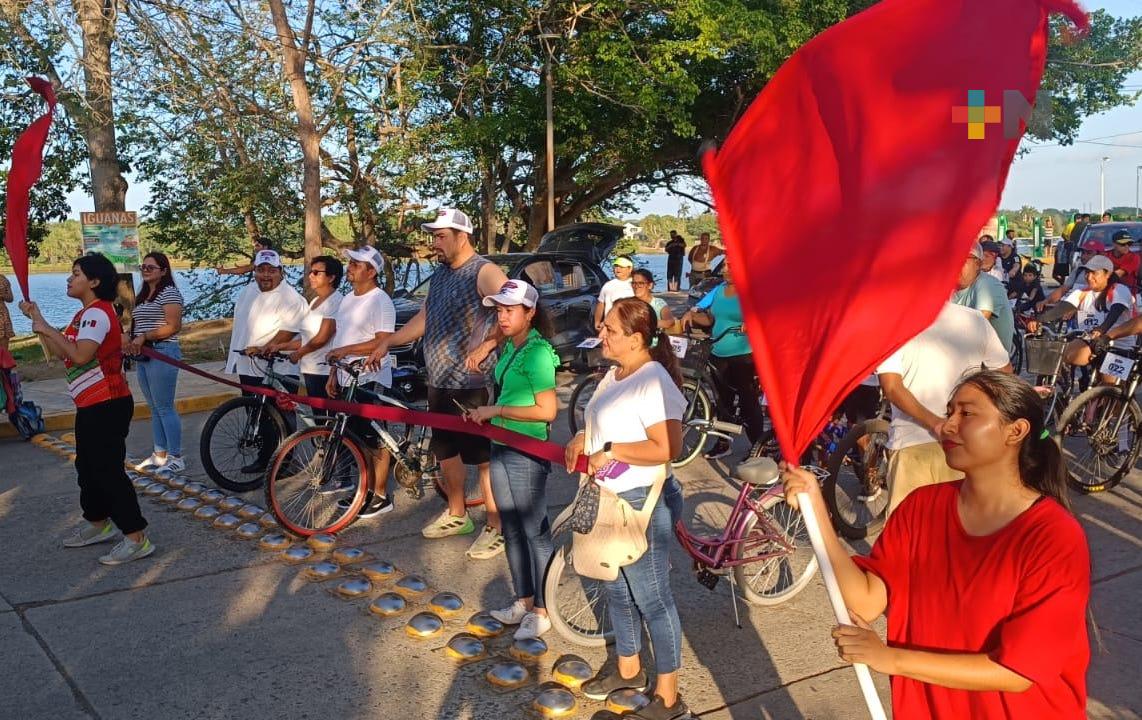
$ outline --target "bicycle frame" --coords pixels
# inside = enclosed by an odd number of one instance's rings
[[[756,487],[743,482],[741,489],[721,535],[716,537],[695,535],[688,530],[680,519],[675,526],[675,534],[681,545],[692,558],[705,567],[718,570],[782,556],[794,551],[795,547],[769,525],[768,515],[762,506],[767,498],[781,494],[780,487],[776,485],[762,491],[754,498],[757,493]],[[746,526],[750,512],[756,515],[759,522],[766,523],[762,537],[751,540],[746,537]],[[781,549],[738,560],[734,558],[735,550],[740,547],[743,556],[747,550],[769,543],[777,543]]]

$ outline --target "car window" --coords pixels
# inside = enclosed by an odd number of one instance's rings
[[[520,275],[522,279],[536,287],[542,295],[579,292],[588,286],[588,280],[581,264],[573,261],[545,260],[539,260],[529,263],[521,270]]]

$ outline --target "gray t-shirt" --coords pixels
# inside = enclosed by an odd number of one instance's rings
[[[981,273],[974,283],[966,289],[954,291],[951,300],[954,304],[992,313],[988,320],[1006,350],[1010,353],[1013,347],[1014,333],[1014,321],[1013,312],[1004,287],[1000,281],[985,273]]]

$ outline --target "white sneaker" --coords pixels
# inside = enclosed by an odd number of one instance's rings
[[[494,618],[505,625],[515,625],[520,624],[529,612],[525,607],[521,601],[517,600],[510,606],[502,609],[492,610],[488,613]]]
[[[152,453],[151,456],[144,460],[134,466],[134,470],[141,472],[157,470],[163,467],[167,462],[168,456],[159,457],[156,453]]]
[[[142,541],[137,543],[124,536],[120,542],[107,554],[99,558],[99,562],[105,565],[117,565],[146,557],[152,554],[156,548],[145,535]]]
[[[181,473],[186,471],[186,463],[182,456],[167,455],[166,462],[163,467],[163,470],[172,474]]]
[[[75,530],[73,534],[63,541],[63,546],[67,548],[78,548],[109,541],[119,533],[110,520],[100,526],[96,526],[86,522]]]
[[[536,639],[551,629],[552,625],[548,617],[539,615],[533,612],[528,612],[523,618],[518,629],[516,631],[513,636],[515,640],[532,639]]]

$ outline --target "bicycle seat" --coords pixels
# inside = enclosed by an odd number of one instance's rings
[[[772,458],[766,457],[748,458],[736,467],[736,474],[742,481],[755,486],[769,486],[776,483],[779,479],[780,475],[777,464]]]

